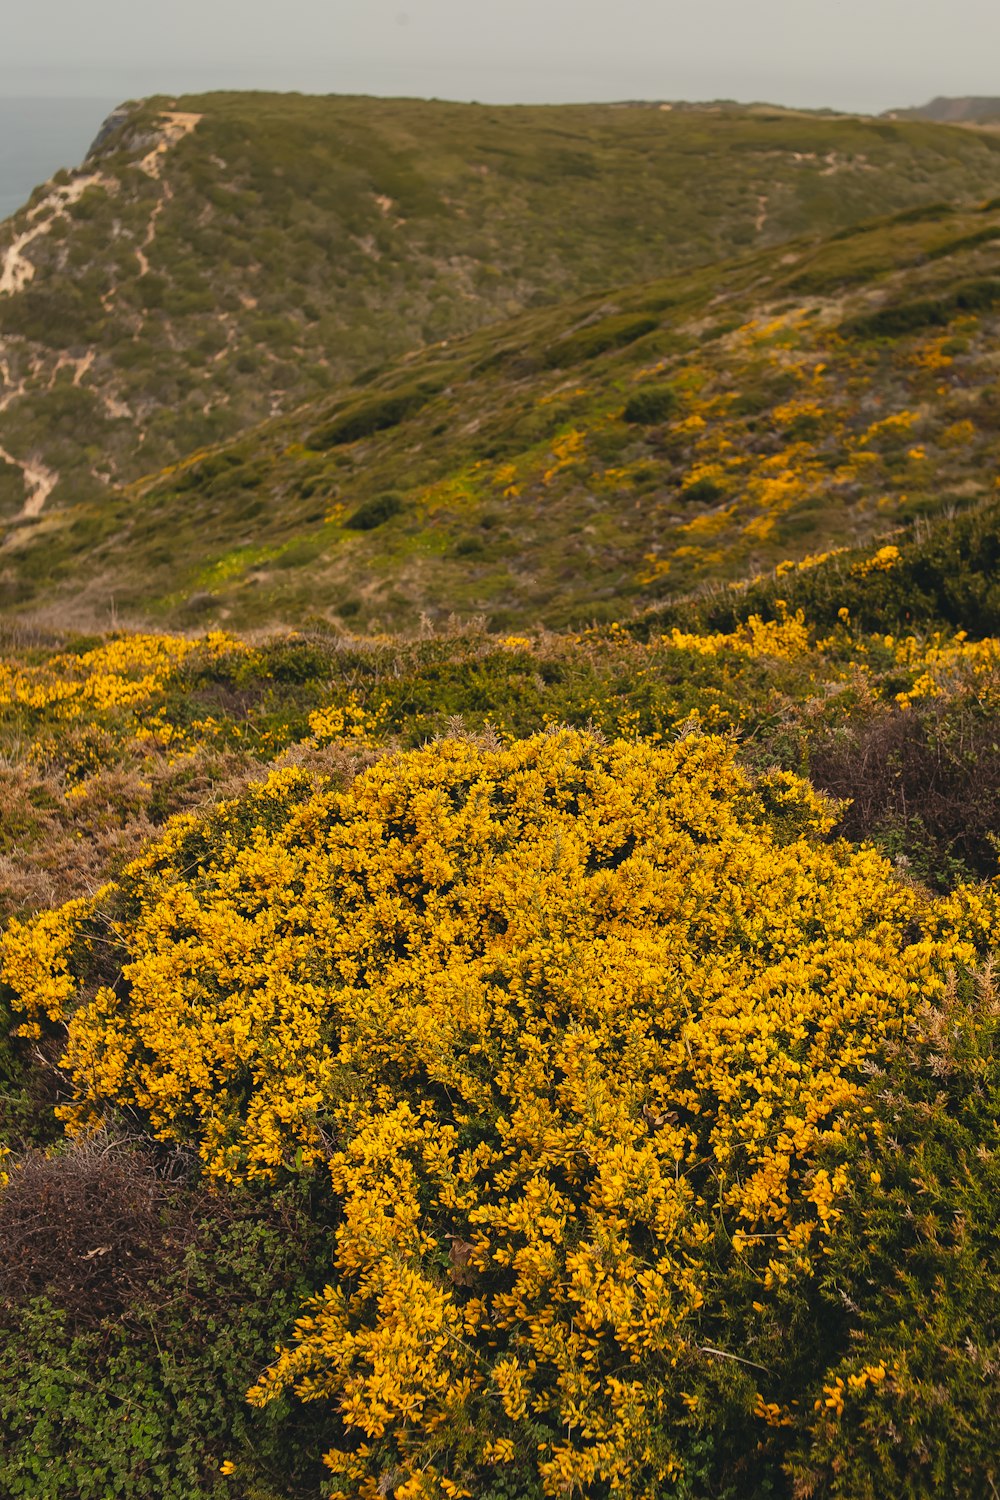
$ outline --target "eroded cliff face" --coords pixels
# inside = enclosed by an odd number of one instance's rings
[[[23,477],[21,508],[9,483],[3,493],[3,511],[20,521],[38,517],[57,488],[67,502],[115,479],[120,461],[114,441],[105,442],[115,427],[135,443],[136,402],[131,401],[118,357],[122,345],[141,335],[141,319],[118,302],[124,287],[149,273],[148,251],[162,209],[173,193],[162,172],[164,155],[198,124],[198,115],[158,110],[151,117],[138,106],[126,106],[109,115],[80,168],[62,171],[33,194],[29,204],[7,225],[0,248],[0,458]],[[130,274],[128,251],[131,246],[136,263]],[[159,189],[145,189],[141,178]]]

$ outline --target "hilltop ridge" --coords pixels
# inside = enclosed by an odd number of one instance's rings
[[[938,96],[922,106],[887,111],[886,118],[897,120],[923,120],[948,124],[1000,124],[1000,97],[980,96]]]

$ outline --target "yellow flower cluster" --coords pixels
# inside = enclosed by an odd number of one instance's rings
[[[200,641],[178,636],[132,634],[121,636],[81,655],[65,654],[53,657],[41,667],[28,667],[0,661],[0,706],[20,705],[33,709],[52,709],[62,719],[78,719],[87,714],[124,706],[133,707],[149,702],[183,661],[196,650],[227,651],[246,650],[237,639],[216,631]]]
[[[882,439],[896,437],[908,433],[917,423],[919,419],[917,413],[907,410],[902,410],[891,414],[875,422],[859,435],[857,440],[860,445],[865,447]]]
[[[812,648],[804,614],[801,610],[790,616],[784,614],[779,620],[765,621],[753,614],[745,625],[730,633],[687,633],[676,628],[661,638],[664,643],[705,656],[715,656],[728,651],[756,658],[765,657],[789,661],[796,660]]]
[[[116,1107],[139,1113],[158,1136],[194,1146],[209,1173],[234,1181],[326,1166],[340,1206],[332,1283],[308,1308],[289,1347],[250,1393],[262,1405],[285,1389],[334,1403],[344,1436],[326,1460],[346,1492],[363,1498],[471,1495],[469,1474],[484,1465],[529,1464],[547,1495],[612,1493],[635,1500],[671,1491],[681,1473],[670,1430],[691,1414],[690,1361],[699,1359],[698,1314],[721,1242],[767,1298],[776,1286],[808,1271],[835,1225],[844,1175],[821,1166],[816,1153],[841,1133],[871,1058],[998,926],[995,894],[963,893],[936,904],[902,883],[876,852],[828,842],[829,808],[790,773],[752,780],[724,740],[695,732],[662,749],[562,730],[503,745],[454,739],[383,759],[342,790],[288,767],[200,821],[187,816],[96,900],[12,929],[1,944],[2,974],[29,1017],[68,1016],[69,1127],[79,1130]],[[104,915],[107,942],[119,945],[122,981],[74,1007],[74,934]],[[780,1422],[783,1413],[761,1393],[762,1420]]]
[[[859,577],[865,577],[875,572],[888,572],[901,562],[901,553],[896,545],[888,544],[881,547],[870,557],[864,559],[852,566],[851,571],[852,575]]]
[[[4,981],[17,993],[20,1010],[28,1017],[19,1029],[21,1035],[39,1037],[43,1022],[58,1022],[64,1020],[77,987],[70,969],[70,953],[79,936],[80,929],[93,908],[95,900],[104,894],[103,888],[95,898],[79,899],[38,915],[29,926],[14,922],[0,940]]]
[[[343,704],[332,704],[309,714],[309,725],[314,743],[321,746],[345,739],[368,744],[384,733],[390,702],[385,699],[374,714],[368,711],[359,701],[355,693],[351,693]]]
[[[844,1414],[846,1396],[860,1394],[870,1385],[878,1386],[884,1383],[889,1372],[884,1362],[873,1365],[866,1365],[846,1379],[838,1376],[833,1383],[823,1387],[823,1397],[815,1401],[816,1411],[826,1409],[838,1418]]]
[[[560,435],[552,442],[551,449],[552,461],[543,473],[543,483],[547,485],[551,483],[555,476],[574,463],[583,452],[586,434],[578,429],[572,429]]]
[[[918,673],[908,689],[896,695],[896,701],[904,708],[917,699],[938,697],[956,688],[962,682],[969,683],[983,702],[989,697],[995,698],[1000,690],[1000,641],[992,637],[979,641],[969,641],[964,631],[951,636],[937,634],[923,642],[911,637],[894,642],[897,663]]]
[[[184,738],[162,715],[161,700],[178,671],[196,654],[204,660],[233,655],[252,656],[251,647],[223,632],[212,632],[199,639],[172,635],[122,634],[84,653],[57,653],[38,666],[0,659],[0,716],[25,721],[34,752],[41,759],[54,752],[65,760],[69,746],[66,726],[73,726],[82,733],[105,730],[112,721],[120,732],[144,742],[168,745]],[[214,720],[203,720],[189,727],[188,738],[215,732]],[[98,745],[92,757],[99,766],[103,750]],[[47,736],[45,726],[57,725],[55,736]]]
[[[776,565],[775,572],[776,577],[781,578],[794,571],[807,571],[823,565],[832,558],[843,554],[850,549],[844,547],[838,547],[818,553],[808,555],[797,561],[785,559]]]

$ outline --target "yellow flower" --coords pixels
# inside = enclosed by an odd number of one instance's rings
[[[239,1183],[323,1170],[338,1204],[330,1284],[304,1307],[294,1335],[249,1394],[259,1407],[288,1390],[329,1403],[349,1440],[325,1460],[348,1493],[374,1495],[391,1450],[398,1496],[463,1495],[450,1458],[456,1448],[494,1463],[531,1462],[547,1497],[598,1484],[626,1500],[669,1491],[681,1471],[669,1433],[692,1417],[685,1368],[718,1264],[720,1220],[761,1307],[818,1263],[838,1227],[847,1175],[824,1154],[845,1130],[864,1131],[857,1109],[873,1061],[1000,929],[1000,889],[961,890],[935,901],[872,850],[830,841],[831,808],[792,773],[749,774],[729,741],[691,728],[663,747],[560,729],[519,741],[447,739],[380,759],[345,789],[290,765],[199,819],[180,818],[100,896],[10,928],[0,951],[3,979],[30,1025],[68,1023],[69,1130],[124,1110],[157,1137],[197,1151],[208,1176]],[[794,616],[736,631],[730,648],[765,654],[803,650],[804,622]],[[881,1377],[872,1365],[823,1392],[829,1412]],[[758,1418],[780,1427],[788,1413],[761,1396]]]

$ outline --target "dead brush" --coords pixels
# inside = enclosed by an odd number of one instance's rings
[[[165,1256],[164,1216],[178,1195],[177,1186],[162,1175],[149,1148],[101,1134],[69,1143],[49,1153],[32,1149],[8,1165],[9,1183],[0,1194],[0,1306],[13,1309],[42,1294],[65,1311],[76,1326],[93,1326],[120,1313],[158,1270]]]
[[[904,708],[881,709],[851,728],[827,735],[811,749],[809,773],[814,785],[845,804],[837,831],[855,841],[870,839],[890,844],[893,853],[905,853],[919,870],[945,886],[961,878],[991,877],[997,870],[996,832],[1000,827],[1000,724],[994,700],[981,701],[969,690]]]

